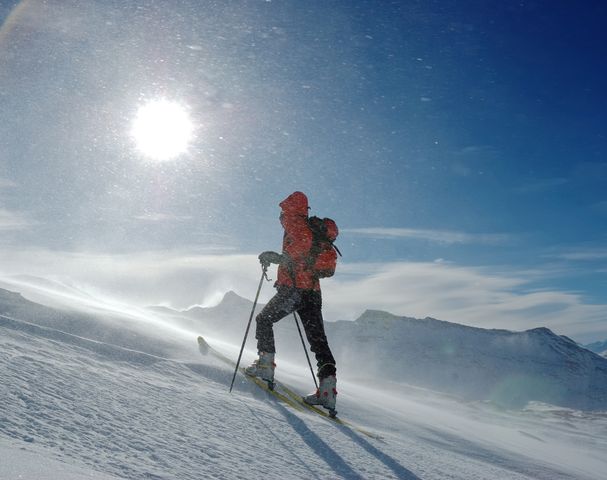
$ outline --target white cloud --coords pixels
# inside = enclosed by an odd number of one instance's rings
[[[36,224],[32,221],[23,214],[15,212],[0,208],[0,231],[5,230],[22,230],[30,227]]]
[[[171,214],[159,213],[148,213],[150,214],[139,215],[134,217],[135,219],[145,221],[153,222],[176,221],[189,221],[194,217],[187,215],[183,215],[183,216]]]
[[[26,215],[26,214],[0,207],[0,231],[15,230],[23,230],[38,223],[33,221]],[[0,177],[0,192],[4,189],[11,189],[15,188],[19,185],[10,180]]]
[[[462,156],[477,155],[496,155],[497,151],[494,146],[487,145],[470,145],[460,149],[460,150],[455,153]]]
[[[577,294],[555,290],[538,291],[531,289],[530,282],[542,276],[543,272],[496,273],[487,268],[467,267],[442,263],[402,263],[343,266],[342,275],[328,281],[325,289],[324,302],[328,318],[352,319],[368,308],[386,310],[396,314],[421,318],[428,316],[473,326],[517,330],[546,326],[558,333],[573,336],[594,334],[607,336],[607,305],[589,305]]]
[[[335,277],[323,281],[323,310],[327,320],[355,320],[365,309],[381,309],[399,315],[423,318],[427,316],[478,327],[520,330],[542,326],[583,341],[607,337],[607,305],[585,303],[579,295],[565,291],[532,289],[531,283],[545,275],[543,271],[498,272],[489,268],[466,267],[444,262],[367,263],[341,264]],[[256,255],[236,254],[194,254],[182,251],[148,252],[120,255],[56,252],[31,250],[0,252],[0,275],[25,274],[62,279],[95,296],[111,298],[137,306],[161,304],[183,309],[194,304],[211,305],[230,289],[245,297],[253,300],[260,279],[261,272]],[[260,303],[266,303],[274,293],[273,282],[263,282]],[[276,279],[274,267],[268,275]]]
[[[140,306],[160,304],[183,308],[196,304],[208,304],[217,296],[217,292],[224,293],[230,289],[245,297],[253,299],[261,271],[256,255],[239,255],[195,253],[176,251],[145,252],[125,254],[112,254],[59,252],[40,249],[13,250],[0,252],[0,274],[5,276],[25,274],[37,277],[59,279],[70,285],[77,285],[80,290],[89,291]],[[266,288],[267,298],[272,293]]]
[[[607,249],[603,248],[588,248],[586,249],[579,249],[579,250],[550,255],[549,256],[554,258],[558,258],[566,260],[581,261],[591,261],[607,259]]]
[[[0,189],[7,188],[14,188],[18,186],[16,183],[10,180],[2,178],[0,178]]]
[[[352,234],[386,239],[403,238],[432,241],[430,242],[449,244],[476,244],[499,245],[512,242],[514,238],[510,235],[504,234],[472,234],[463,232],[423,229],[399,228],[388,228],[379,227],[375,228],[352,228],[342,229],[341,233],[348,233]]]
[[[569,179],[557,177],[555,178],[547,178],[543,179],[531,180],[514,189],[517,193],[535,193],[544,192],[549,190],[553,190],[565,184],[569,183]]]

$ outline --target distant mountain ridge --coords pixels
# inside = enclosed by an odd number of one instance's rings
[[[400,317],[381,311],[368,310],[354,322],[339,321],[327,328],[343,369],[356,365],[355,372],[361,377],[381,374],[393,379],[473,399],[491,400],[506,406],[521,406],[532,400],[586,410],[607,410],[607,359],[589,351],[568,338],[554,334],[551,330],[542,327],[520,332],[493,330],[471,327],[429,318],[419,319]]]
[[[607,359],[580,346],[570,339],[542,327],[521,332],[481,329],[429,318],[421,319],[401,317],[380,310],[366,310],[356,321],[325,322],[326,331],[337,362],[339,372],[349,377],[372,382],[401,382],[455,395],[471,400],[491,401],[509,407],[521,407],[531,400],[584,410],[607,410]],[[149,307],[154,313],[197,333],[225,339],[237,345],[241,342],[253,303],[230,291],[219,304],[213,307],[196,307],[183,311],[162,307]],[[0,289],[0,314],[14,314],[28,321],[86,335],[91,321],[89,316],[54,310],[28,301],[19,294]],[[278,364],[283,358],[306,364],[300,340],[292,316],[284,319],[275,326]],[[129,346],[137,343],[127,330],[121,344]],[[248,340],[248,349],[254,348],[254,318]],[[258,305],[256,312],[261,311],[262,305]]]
[[[607,410],[607,359],[585,349],[566,336],[557,335],[547,328],[540,327],[521,332],[471,327],[432,318],[418,319],[397,316],[380,310],[367,310],[355,321],[325,322],[326,331],[340,371],[350,376],[366,378],[382,377],[457,395],[468,399],[487,400],[509,407],[520,407],[533,400],[587,410]],[[190,310],[186,314],[200,318],[207,317],[215,333],[223,331],[235,341],[240,341],[253,303],[230,291],[216,307]],[[278,358],[282,355],[295,356],[303,361],[302,347],[292,318],[286,317],[275,326]]]

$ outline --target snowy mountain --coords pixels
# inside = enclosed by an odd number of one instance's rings
[[[454,395],[466,400],[490,401],[501,406],[519,408],[533,400],[581,410],[607,410],[607,359],[581,347],[566,337],[556,335],[545,327],[522,332],[480,329],[428,318],[422,320],[395,316],[386,312],[369,310],[355,321],[326,322],[326,329],[340,372],[364,381],[378,377]],[[175,346],[155,327],[142,329],[140,317],[117,312],[88,312],[50,308],[30,301],[15,293],[0,289],[0,314],[92,339],[136,350],[146,349],[149,353],[162,356],[177,354]],[[253,303],[229,291],[217,306],[205,308],[197,307],[181,312],[164,307],[151,309],[160,324],[195,332],[240,346]],[[308,365],[293,317],[287,317],[276,325],[277,361]],[[247,346],[252,350],[255,345],[253,320]]]
[[[342,417],[374,434],[374,439],[310,413],[292,410],[239,375],[232,395],[228,391],[232,370],[212,355],[201,356],[195,345],[196,332],[177,325],[178,313],[163,322],[152,314],[146,319],[132,313],[63,311],[36,304],[15,293],[0,290],[0,434],[0,479],[75,480],[153,479],[158,480],[282,478],[386,479],[425,480],[493,478],[519,480],[542,479],[598,479],[606,472],[607,418],[603,413],[587,413],[535,403],[520,411],[499,410],[484,403],[463,403],[447,396],[396,382],[386,375],[359,383],[344,372],[340,374],[338,409]],[[303,393],[312,386],[304,367],[282,360],[279,366],[279,378]],[[209,334],[207,341],[233,359],[240,345],[221,342]],[[249,349],[242,361],[250,361],[254,353]],[[137,349],[118,344],[139,344]]]
[[[418,319],[395,316],[386,312],[369,310],[355,321],[326,322],[326,329],[340,371],[364,380],[378,376],[459,396],[467,400],[490,401],[502,406],[519,408],[531,401],[539,401],[572,408],[588,410],[607,410],[607,360],[581,347],[566,337],[557,335],[544,327],[521,332],[475,328],[430,318]],[[199,322],[199,328],[223,339],[240,344],[252,306],[251,302],[230,291],[220,304],[212,308],[194,308],[182,313]],[[284,358],[293,362],[306,362],[293,317],[282,319],[276,326],[276,336],[278,359]],[[253,348],[255,341],[251,332],[248,345]]]
[[[602,357],[607,357],[607,340],[600,342],[596,342],[586,345],[585,344],[585,348],[598,354],[604,356]]]
[[[520,332],[474,328],[429,318],[422,320],[396,316],[380,311],[367,311],[354,322],[337,321],[329,330],[343,369],[353,365],[351,371],[361,378],[376,375],[461,396],[467,399],[488,400],[509,407],[520,407],[531,401],[539,401],[572,408],[590,410],[607,410],[607,360],[581,347],[569,338],[556,335],[546,327]]]
[[[232,291],[228,291],[219,304],[213,307],[193,307],[184,311],[180,312],[185,317],[196,320],[221,336],[225,336],[229,338],[240,336],[242,338],[246,324],[253,306],[252,302],[238,295]],[[256,311],[260,311],[263,305],[259,304]]]
[[[94,313],[80,309],[63,309],[42,305],[31,301],[25,298],[19,293],[6,290],[0,288],[0,315],[21,320],[44,327],[50,327],[57,330],[103,342],[107,342],[130,349],[146,349],[151,353],[159,355],[166,355],[174,350],[174,345],[153,334],[153,326],[146,329],[141,329],[141,319],[129,314],[112,311],[99,312]]]

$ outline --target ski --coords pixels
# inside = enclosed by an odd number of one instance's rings
[[[294,391],[289,387],[279,382],[275,382],[275,389],[277,389],[286,396],[299,404],[300,406],[309,411],[319,415],[331,421],[349,428],[363,434],[368,437],[378,440],[384,440],[380,435],[374,434],[339,417],[338,417],[330,411],[327,411],[317,406],[306,403],[303,397]]]
[[[303,411],[303,409],[298,402],[275,390],[275,384],[269,384],[263,380],[257,377],[246,376],[244,367],[240,367],[239,370],[245,377],[245,378],[276,398],[298,411]],[[200,352],[204,355],[211,354],[216,358],[220,360],[232,368],[235,368],[235,362],[211,347],[202,336],[198,336],[198,344]]]
[[[257,377],[253,377],[246,374],[243,366],[238,369],[247,380],[253,383],[268,393],[297,411],[314,413],[328,420],[356,431],[370,438],[378,440],[384,440],[381,436],[372,433],[348,422],[316,406],[308,404],[304,401],[304,397],[297,393],[292,389],[284,384],[275,380],[271,384]],[[198,344],[201,354],[206,355],[210,354],[232,368],[235,368],[236,363],[212,347],[208,343],[202,336],[198,336]]]

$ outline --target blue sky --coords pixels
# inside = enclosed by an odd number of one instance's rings
[[[431,316],[480,326],[519,329],[545,325],[582,341],[607,338],[607,223],[606,40],[604,3],[443,1],[429,2],[318,2],[270,1],[229,2],[97,1],[76,2],[23,0],[0,5],[0,268],[5,274],[26,273],[66,277],[144,302],[163,302],[179,307],[212,301],[229,287],[252,298],[257,276],[254,254],[281,246],[277,203],[296,188],[307,192],[314,213],[334,218],[342,230],[338,243],[345,256],[336,277],[325,284],[327,318],[355,318],[365,308],[383,308],[402,315]],[[196,131],[185,152],[167,161],[155,161],[138,150],[130,132],[139,107],[160,98],[180,104],[190,117]]]

